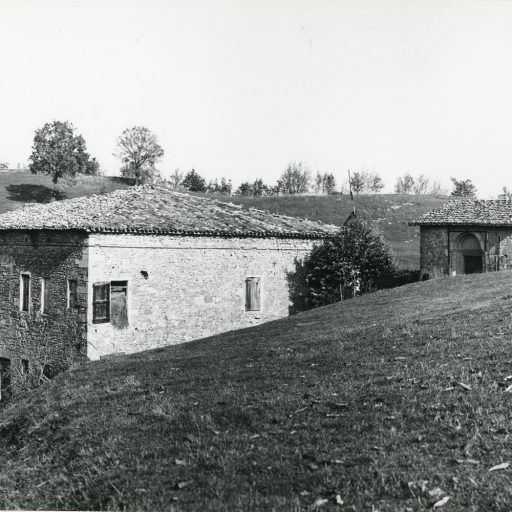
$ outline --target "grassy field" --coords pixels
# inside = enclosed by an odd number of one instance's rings
[[[131,185],[131,180],[117,177],[99,177],[79,175],[74,181],[62,180],[55,186],[49,176],[39,175],[33,175],[26,171],[10,171],[8,172],[0,172],[0,213],[20,208],[29,203],[46,203],[56,200],[110,192],[120,188],[126,188]]]
[[[449,511],[506,511],[512,502],[512,424],[510,384],[512,380],[512,273],[495,273],[418,283],[369,295],[253,328],[186,344],[76,367],[0,414],[0,508],[116,510],[262,510],[419,511],[433,508]]]
[[[393,250],[401,267],[413,269],[419,268],[419,228],[408,226],[408,222],[435,208],[439,207],[449,199],[445,197],[386,194],[374,194],[372,195],[355,195],[355,201],[356,211],[365,217],[373,220],[375,226],[383,233],[384,237]],[[348,196],[303,196],[251,198],[234,196],[227,198],[218,198],[251,207],[267,210],[280,214],[316,220],[341,226],[352,210],[352,203]]]

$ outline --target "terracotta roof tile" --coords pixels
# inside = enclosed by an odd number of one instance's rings
[[[467,226],[471,225],[484,226],[508,226],[512,227],[512,201],[504,200],[454,200],[443,205],[438,209],[430,211],[419,218],[409,223],[411,225],[449,225],[453,226],[462,225]]]
[[[45,204],[32,205],[0,215],[0,230],[24,229],[29,230],[80,230],[89,232],[156,233],[205,236],[258,237],[277,236],[287,238],[321,238],[332,235],[339,227],[270,213],[265,211],[178,192],[161,187],[135,187],[124,190],[118,190],[108,194],[77,198]]]

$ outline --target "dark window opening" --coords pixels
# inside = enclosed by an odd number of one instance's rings
[[[113,326],[120,329],[128,327],[127,297],[127,291],[128,285],[127,281],[111,281],[110,298],[110,306],[111,322]]]
[[[30,275],[26,274],[21,274],[21,311],[29,312],[30,292]]]
[[[2,402],[9,401],[11,397],[11,361],[6,358],[0,358],[0,399]]]
[[[245,280],[246,286],[246,303],[245,305],[246,311],[261,311],[260,284],[260,277],[250,277]]]
[[[77,280],[72,279],[68,279],[68,303],[67,307],[70,308],[78,308],[78,285]]]
[[[105,323],[110,321],[110,283],[98,283],[93,285],[93,323]]]
[[[21,359],[21,364],[22,374],[27,375],[29,372],[30,368],[29,364],[29,360],[25,359]]]

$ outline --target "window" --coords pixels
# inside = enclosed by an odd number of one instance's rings
[[[49,295],[48,280],[45,278],[41,278],[40,283],[40,312],[45,314],[48,310],[49,304]]]
[[[245,307],[246,311],[261,311],[261,281],[259,277],[248,277],[245,282],[246,286],[246,302]]]
[[[70,308],[77,308],[78,306],[77,280],[69,279],[68,280],[68,300],[67,307]]]
[[[98,283],[93,285],[93,323],[105,323],[110,321],[110,283]]]
[[[29,274],[21,274],[20,285],[20,310],[27,312],[29,311],[30,297],[30,283],[31,279]]]
[[[111,322],[113,326],[120,329],[128,327],[127,297],[127,291],[128,285],[127,281],[111,281],[110,300]]]
[[[22,374],[27,375],[29,374],[30,365],[29,364],[29,360],[27,359],[21,359],[21,366]]]
[[[93,285],[93,323],[104,323],[111,322],[113,326],[119,329],[128,327],[128,304],[127,300],[128,290],[128,281],[113,281],[109,283],[97,283]]]

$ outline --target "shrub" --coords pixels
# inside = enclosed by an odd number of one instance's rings
[[[330,304],[355,295],[366,293],[385,287],[399,274],[391,251],[380,234],[374,231],[360,219],[354,217],[349,224],[341,228],[335,236],[326,240],[321,244],[313,248],[312,252],[302,261],[296,261],[296,269],[288,275],[292,304],[289,311],[293,313],[314,307]]]

